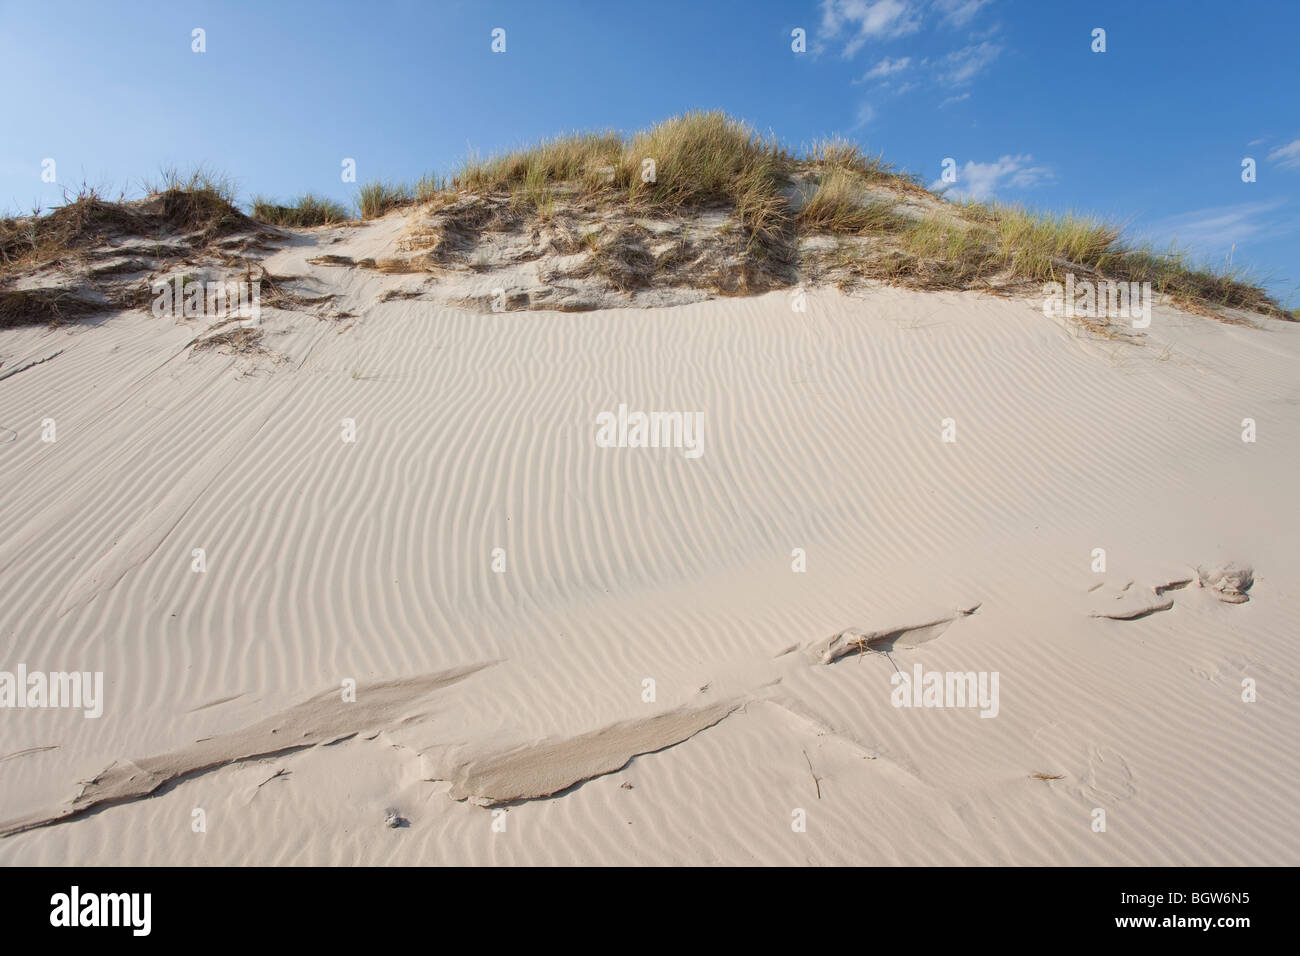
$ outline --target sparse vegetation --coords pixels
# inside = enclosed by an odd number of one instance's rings
[[[237,195],[232,179],[201,166],[188,174],[182,174],[174,168],[164,168],[158,180],[144,182],[147,198],[161,201],[160,216],[168,226],[174,229],[202,229],[205,238],[211,238],[246,224],[246,218],[235,206]]]
[[[856,279],[877,279],[918,288],[1009,288],[1058,279],[1068,271],[1129,281],[1151,281],[1154,289],[1184,304],[1240,307],[1288,317],[1252,278],[1237,270],[1199,267],[1174,250],[1162,253],[1124,243],[1120,226],[1090,215],[1044,213],[1024,208],[972,201],[944,203],[913,174],[905,173],[844,137],[817,141],[796,153],[759,134],[751,127],[716,110],[676,116],[623,140],[617,133],[577,133],[487,159],[471,157],[446,185],[448,190],[485,195],[509,194],[511,208],[549,222],[562,198],[604,209],[623,202],[632,214],[682,214],[689,209],[727,208],[739,227],[748,262],[765,267],[791,260],[796,231],[859,237],[867,243],[850,254],[841,248],[830,256],[832,267],[847,271]],[[619,255],[620,268],[611,268],[611,249],[629,250],[627,242],[599,244],[586,237],[595,268],[621,288],[628,282],[627,255]],[[905,212],[899,207],[908,198],[923,200],[923,208]],[[802,192],[806,200],[795,212],[790,195]],[[431,198],[438,190],[420,190],[420,199]]]
[[[197,351],[211,349],[240,355],[263,354],[265,350],[261,343],[264,334],[261,328],[247,326],[239,326],[196,340],[192,347]]]
[[[221,202],[227,205],[234,205],[237,197],[237,192],[233,181],[227,176],[201,165],[187,174],[181,172],[175,167],[168,166],[161,169],[157,178],[144,180],[142,185],[147,196],[157,196],[169,193],[181,193]]]
[[[897,185],[905,185],[920,188],[920,177],[901,171],[883,159],[882,155],[868,155],[856,143],[841,137],[833,137],[813,142],[803,153],[802,160],[809,164],[829,170],[838,170],[856,174],[865,181],[890,181]]]
[[[1216,267],[1194,263],[1185,251],[1173,245],[1162,253],[1147,244],[1139,247],[1121,249],[1108,267],[1117,278],[1129,281],[1150,281],[1154,290],[1186,306],[1194,307],[1215,306],[1247,309],[1294,320],[1295,316],[1280,309],[1274,299],[1265,292],[1257,278],[1245,269],[1230,266]]]
[[[291,227],[307,227],[332,224],[349,219],[348,211],[339,203],[307,192],[299,197],[293,205],[278,205],[262,197],[255,197],[252,206],[253,218],[275,225]]]
[[[778,160],[782,157],[771,144],[763,142],[751,127],[720,112],[696,112],[666,120],[634,136],[622,150],[616,177],[617,184],[630,190],[632,198],[644,197],[671,208],[727,200],[740,205],[746,191],[752,189],[775,192]],[[646,160],[654,162],[654,178],[646,182],[642,175]]]
[[[892,203],[869,195],[864,188],[859,175],[842,166],[832,166],[819,177],[815,191],[798,213],[797,220],[802,229],[821,230],[837,233],[896,232],[905,227],[908,221],[895,211]]]
[[[1119,253],[1118,242],[1121,230],[1092,216],[1060,215],[1036,213],[1020,207],[999,207],[994,218],[998,259],[1016,277],[1037,281],[1059,278],[1064,272],[1081,266],[1087,269],[1097,269]]]
[[[486,159],[471,156],[450,178],[428,173],[412,185],[376,180],[360,188],[356,207],[364,220],[416,202],[428,206],[419,232],[405,241],[424,257],[364,261],[381,272],[407,272],[437,261],[487,271],[496,263],[483,244],[488,233],[523,237],[513,261],[579,254],[579,264],[564,263],[565,276],[602,275],[608,287],[628,291],[661,283],[688,285],[724,294],[757,292],[814,277],[849,287],[864,281],[881,281],[915,288],[1023,291],[1072,273],[1097,280],[1149,282],[1157,293],[1199,310],[1240,308],[1297,320],[1300,310],[1284,310],[1243,269],[1197,265],[1184,252],[1128,243],[1120,226],[1097,217],[972,201],[951,202],[848,139],[831,137],[794,151],[718,110],[679,115],[627,137],[611,131],[572,133]],[[0,219],[0,292],[11,275],[65,260],[120,234],[156,237],[155,260],[178,254],[177,235],[186,249],[202,249],[218,236],[254,226],[236,207],[231,180],[201,168],[185,175],[166,168],[157,181],[145,183],[146,200],[110,202],[88,185],[51,213]],[[322,226],[348,220],[349,210],[332,200],[308,192],[287,206],[257,196],[251,204],[254,219],[284,227]],[[34,295],[9,292],[2,305],[8,322],[58,318],[84,307],[64,294]],[[100,266],[98,276],[137,265],[126,259]]]
[[[612,171],[620,156],[622,145],[619,135],[612,132],[598,133],[576,133],[551,139],[529,149],[515,150],[486,160],[471,156],[451,179],[452,187],[461,190],[490,193],[513,191],[530,179],[535,183],[578,183],[592,193],[610,184],[609,177],[602,175],[601,170]]]
[[[55,324],[80,317],[96,310],[93,305],[65,290],[59,289],[20,289],[0,291],[0,328],[40,324]]]
[[[918,288],[960,289],[984,284],[1001,270],[1001,264],[986,237],[979,229],[959,221],[932,216],[911,223],[900,235],[901,243],[900,254],[891,261],[888,267],[896,270],[893,280]]]
[[[429,173],[420,178],[416,184],[414,194],[415,202],[430,202],[438,199],[446,193],[449,187],[449,183],[446,177],[433,173]]]
[[[105,200],[101,189],[83,184],[75,194],[64,192],[65,203],[45,215],[38,209],[29,217],[6,217],[0,221],[0,282],[16,270],[28,270],[52,263],[118,234],[156,236],[181,233],[190,237],[194,246],[248,226],[250,221],[234,206],[235,191],[228,180],[201,169],[185,177],[172,170],[164,170],[159,180],[144,183],[146,198],[130,202]]]
[[[363,219],[371,219],[379,217],[397,207],[413,203],[416,198],[410,187],[403,184],[376,180],[362,186],[358,195],[357,204]]]

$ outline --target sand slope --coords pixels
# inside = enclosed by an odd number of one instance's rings
[[[1237,327],[1159,307],[1142,346],[1076,338],[1029,302],[964,294],[810,291],[805,314],[784,293],[661,309],[474,314],[419,297],[431,279],[309,264],[325,250],[360,258],[387,242],[385,221],[297,240],[266,265],[336,294],[337,320],[265,308],[263,356],[193,351],[194,325],[130,313],[67,329],[0,332],[0,374],[39,361],[0,382],[0,669],[103,670],[107,702],[98,721],[69,710],[0,710],[0,829],[91,811],[0,839],[0,863],[1299,863],[1300,840],[1290,822],[1300,721],[1295,475],[1300,464],[1300,326]],[[920,663],[925,670],[999,672],[1000,712],[892,707],[890,675]],[[623,403],[634,409],[703,412],[703,450],[597,448],[594,417]],[[1231,605],[1196,583],[1196,567],[1233,560],[1254,566],[1249,602]],[[1257,421],[1258,442],[1240,441],[1245,417]],[[1090,570],[1097,547],[1107,549],[1107,573]],[[1256,680],[1258,700],[1242,702],[1242,679]],[[940,441],[944,418],[956,421],[957,442]],[[40,441],[43,420],[57,421],[57,441]],[[205,549],[207,571],[192,572],[192,549]],[[807,572],[791,571],[793,549],[806,552]],[[1107,811],[1106,833],[1091,830],[1095,808]],[[493,548],[505,549],[506,573],[493,572]],[[342,701],[343,681],[357,682],[357,703]],[[341,441],[343,419],[355,421],[356,442]],[[410,826],[384,826],[390,807]]]

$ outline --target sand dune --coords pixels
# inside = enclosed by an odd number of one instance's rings
[[[1081,337],[1025,299],[880,288],[852,296],[817,286],[797,313],[787,292],[658,308],[490,313],[455,307],[449,281],[316,261],[381,255],[404,226],[401,212],[370,224],[312,231],[266,259],[266,268],[304,293],[335,295],[327,310],[263,309],[259,351],[194,350],[195,324],[130,311],[68,328],[4,329],[0,338],[0,570],[0,669],[103,671],[104,716],[63,709],[8,710],[0,753],[0,863],[1297,863],[1300,843],[1287,813],[1296,781],[1298,511],[1292,503],[1300,435],[1300,327],[1275,321],[1233,326],[1161,306],[1138,344]],[[595,417],[620,408],[701,413],[703,451],[598,446]],[[998,672],[1001,702],[994,720],[969,707],[895,707],[891,679],[919,665],[926,673]],[[1258,441],[1241,441],[1242,419],[1257,421]],[[1253,568],[1248,592],[1228,569]],[[386,827],[388,808],[411,825]]]

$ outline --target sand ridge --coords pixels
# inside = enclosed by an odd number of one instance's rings
[[[265,267],[301,291],[333,295],[329,309],[264,308],[261,354],[194,349],[195,323],[126,311],[94,325],[0,331],[0,406],[0,525],[0,666],[104,671],[106,712],[97,722],[54,709],[5,712],[0,818],[34,825],[0,841],[3,862],[276,863],[1291,863],[1300,849],[1284,810],[1295,781],[1296,687],[1296,510],[1289,507],[1300,427],[1294,371],[1300,330],[1280,322],[1240,328],[1159,306],[1141,345],[1094,339],[1044,317],[1034,302],[974,294],[811,288],[801,314],[785,292],[659,308],[495,313],[451,305],[459,280],[311,263],[321,255],[375,256],[405,227],[399,214],[370,224],[315,231],[266,258]],[[704,413],[705,453],[597,446],[596,416],[620,406]],[[890,677],[919,665],[927,672],[999,672],[1002,701],[996,720],[967,709],[895,708]],[[1092,616],[1126,582],[1170,607],[1121,621]],[[389,701],[372,714],[333,705],[344,679]],[[1235,560],[1253,571],[1246,603],[1221,601],[1241,585],[1213,572]],[[1240,441],[1244,417],[1259,421],[1259,442]],[[1203,567],[1208,585],[1167,590]],[[1109,833],[1089,827],[1097,807],[1108,810]],[[1090,570],[1096,547],[1107,550],[1106,574]],[[57,421],[57,441],[39,440],[45,419]],[[389,808],[410,826],[384,825]]]

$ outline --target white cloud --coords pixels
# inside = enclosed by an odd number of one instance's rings
[[[1288,234],[1294,230],[1294,224],[1287,225],[1289,217],[1269,215],[1287,204],[1282,200],[1272,200],[1206,208],[1157,220],[1145,231],[1159,243],[1177,242],[1179,246],[1196,251],[1225,249],[1248,238],[1260,239]]]
[[[931,184],[931,189],[939,190],[949,185],[949,195],[983,201],[993,197],[997,191],[1008,187],[1017,188],[1031,188],[1053,177],[1048,167],[1030,165],[1033,157],[1028,154],[1015,155],[1005,155],[992,163],[978,163],[969,161],[958,170],[956,184],[946,184],[939,180]]]
[[[1002,49],[1001,45],[985,42],[968,46],[949,54],[935,64],[938,68],[938,81],[946,85],[957,86],[967,84],[1000,56]]]
[[[991,0],[935,0],[935,8],[939,12],[944,23],[954,27],[961,27],[969,23],[978,11]]]
[[[939,105],[940,110],[954,103],[960,102],[969,99],[971,96],[970,92],[966,92],[959,95],[949,97],[943,100]]]
[[[920,13],[910,0],[823,0],[821,34],[824,39],[835,38],[848,28],[849,36],[843,51],[844,57],[853,57],[869,40],[893,38],[914,32],[920,28]]]
[[[874,106],[868,102],[864,102],[859,105],[855,117],[855,122],[852,129],[858,129],[868,124],[875,118],[876,112]]]
[[[862,81],[883,78],[902,71],[907,68],[911,61],[911,57],[903,57],[896,60],[886,56],[862,77]]]
[[[1300,139],[1296,139],[1290,143],[1272,150],[1268,155],[1268,160],[1284,168],[1300,168]]]

